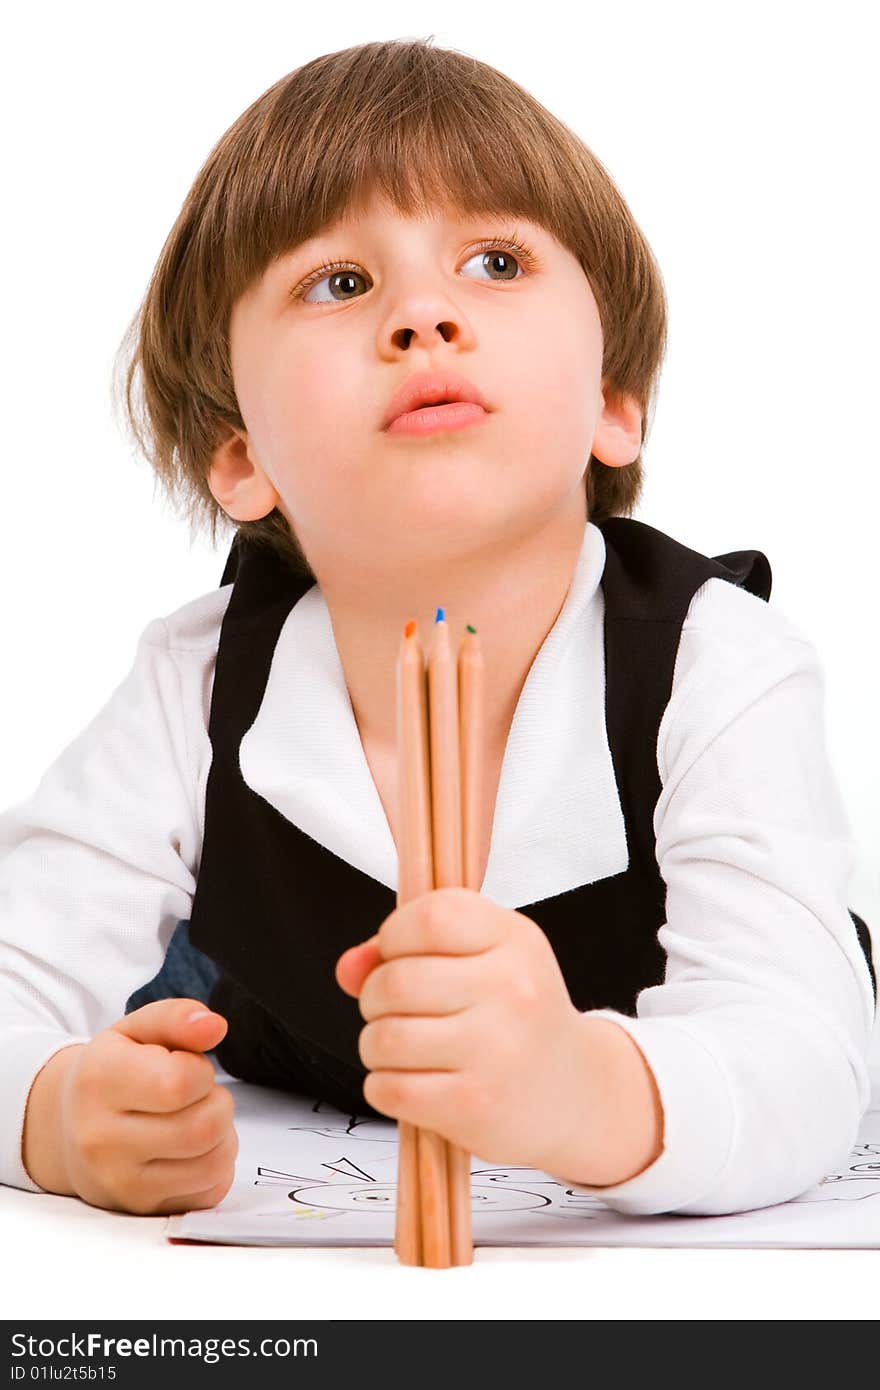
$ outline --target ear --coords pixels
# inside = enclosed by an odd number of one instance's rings
[[[232,519],[240,521],[258,520],[270,513],[279,501],[279,495],[265,472],[251,457],[247,434],[230,426],[231,434],[214,452],[207,476],[208,487],[217,502]]]
[[[610,467],[620,467],[632,463],[638,457],[642,444],[641,434],[642,414],[640,404],[631,396],[613,392],[611,387],[603,381],[602,394],[603,407],[594,437],[591,452],[600,462]]]

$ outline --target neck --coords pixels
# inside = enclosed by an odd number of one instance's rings
[[[449,561],[409,566],[404,581],[384,568],[367,574],[342,567],[323,573],[312,563],[331,617],[335,639],[362,743],[389,754],[396,744],[396,663],[404,625],[415,618],[423,648],[428,653],[437,607],[443,607],[455,651],[467,623],[477,629],[484,661],[486,753],[502,757],[517,703],[535,657],[558,616],[568,593],[583,542],[586,517],[581,493],[578,505],[549,520],[547,525],[520,538]]]

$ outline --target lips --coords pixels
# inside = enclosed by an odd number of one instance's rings
[[[382,421],[382,428],[387,429],[390,424],[402,414],[427,406],[445,403],[462,402],[471,403],[487,409],[485,400],[474,384],[458,374],[450,371],[434,371],[414,374],[402,383],[389,402]]]

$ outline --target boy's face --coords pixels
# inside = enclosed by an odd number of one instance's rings
[[[571,508],[584,508],[582,479],[591,452],[612,466],[630,463],[640,451],[640,415],[635,401],[606,407],[601,384],[602,332],[596,300],[577,259],[546,230],[522,217],[462,216],[452,209],[412,220],[374,199],[364,216],[348,219],[276,260],[234,305],[229,329],[233,379],[246,432],[234,431],[215,454],[208,482],[218,503],[236,520],[257,520],[277,505],[294,528],[316,574],[336,560],[373,569],[417,551],[423,562],[442,562],[480,546],[511,540]],[[392,394],[415,372],[451,369],[477,386],[490,412],[474,426],[419,436],[388,433],[382,423]],[[537,266],[502,246],[477,245],[512,232],[537,256]],[[303,291],[303,283],[320,265],[350,261],[350,269],[325,273]]]

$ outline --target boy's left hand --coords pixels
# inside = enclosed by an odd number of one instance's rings
[[[386,1115],[433,1131],[487,1162],[521,1163],[544,1169],[575,1148],[587,1118],[584,1017],[575,1008],[547,936],[532,920],[468,888],[434,889],[392,911],[374,938],[344,952],[336,966],[336,979],[345,992],[357,998],[366,1024],[359,1036],[360,1058],[369,1071],[363,1093],[369,1104]]]

